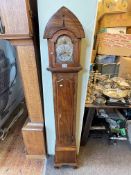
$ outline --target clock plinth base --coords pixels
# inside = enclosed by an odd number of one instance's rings
[[[55,168],[59,168],[63,166],[71,166],[75,168],[79,167],[78,166],[77,157],[77,151],[76,146],[71,146],[69,147],[56,147],[55,156],[55,161],[54,166]]]
[[[78,168],[78,164],[76,163],[67,163],[69,164],[65,163],[61,163],[55,164],[54,162],[54,168],[59,169],[63,167],[61,166],[69,166],[75,168],[73,169],[77,169]]]

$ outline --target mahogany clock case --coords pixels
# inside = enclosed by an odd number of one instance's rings
[[[81,24],[75,15],[71,11],[64,7],[57,11],[49,21],[45,29],[44,38],[48,40],[49,60],[49,66],[48,70],[52,72],[53,85],[54,103],[56,134],[55,162],[55,167],[59,167],[63,165],[68,165],[77,166],[77,158],[76,139],[75,134],[76,136],[76,112],[77,94],[78,72],[82,69],[80,63],[80,49],[81,39],[85,37],[83,28]]]

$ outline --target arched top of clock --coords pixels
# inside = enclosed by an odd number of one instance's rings
[[[52,38],[54,34],[60,30],[66,30],[70,31],[74,34],[76,38],[84,38],[85,36],[85,34],[82,26],[80,22],[76,16],[68,9],[65,7],[63,7],[59,9],[52,17],[49,21],[46,27],[44,35],[44,38],[48,39]]]

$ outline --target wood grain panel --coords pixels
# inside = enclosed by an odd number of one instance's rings
[[[26,0],[0,0],[0,16],[2,19],[2,23],[5,27],[5,34],[28,34],[30,33],[29,30],[28,16],[26,6]]]
[[[82,26],[80,22],[74,14],[68,9],[64,7],[63,7],[59,9],[52,17],[49,21],[46,27],[44,35],[44,38],[52,38],[54,34],[60,30],[64,29],[70,31],[75,34],[76,38],[84,38],[85,36],[85,34]]]
[[[25,145],[26,145],[26,148],[28,155],[32,155],[31,156],[35,155],[35,158],[39,158],[39,156],[42,156],[44,159],[45,151],[45,143],[43,129],[43,123],[32,123],[30,122],[26,124],[22,129],[23,136]]]
[[[131,12],[131,0],[127,0],[128,4],[128,12]]]
[[[101,19],[99,25],[100,23],[100,28],[107,27],[120,27],[131,26],[131,14],[129,13],[122,13],[120,14],[109,14],[103,15],[105,16]]]
[[[127,29],[127,34],[131,34],[131,27],[130,27],[128,28]]]
[[[76,97],[77,81],[77,75],[73,74],[54,74],[54,90],[56,94],[55,97],[56,114],[56,118],[57,136],[57,144],[63,146],[75,145],[75,124],[76,106]],[[74,125],[71,124],[74,123]]]
[[[56,153],[57,156],[55,156],[55,166],[57,167],[58,163],[60,168],[62,165],[66,165],[70,163],[71,166],[73,166],[77,167],[77,158],[76,151],[76,147],[69,147],[67,150],[67,147],[63,149],[61,148],[57,148],[56,151],[57,155]]]
[[[43,122],[42,106],[41,102],[39,86],[38,79],[38,77],[36,63],[34,49],[33,44],[31,47],[31,45],[29,46],[16,46],[18,54],[18,58],[21,71],[22,78],[23,82],[25,95],[28,111],[30,120],[33,122]]]

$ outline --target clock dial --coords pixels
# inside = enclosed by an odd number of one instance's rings
[[[57,41],[56,46],[56,62],[60,63],[61,62],[72,62],[73,60],[73,44],[71,40],[68,36],[64,35],[62,36],[60,36]]]

